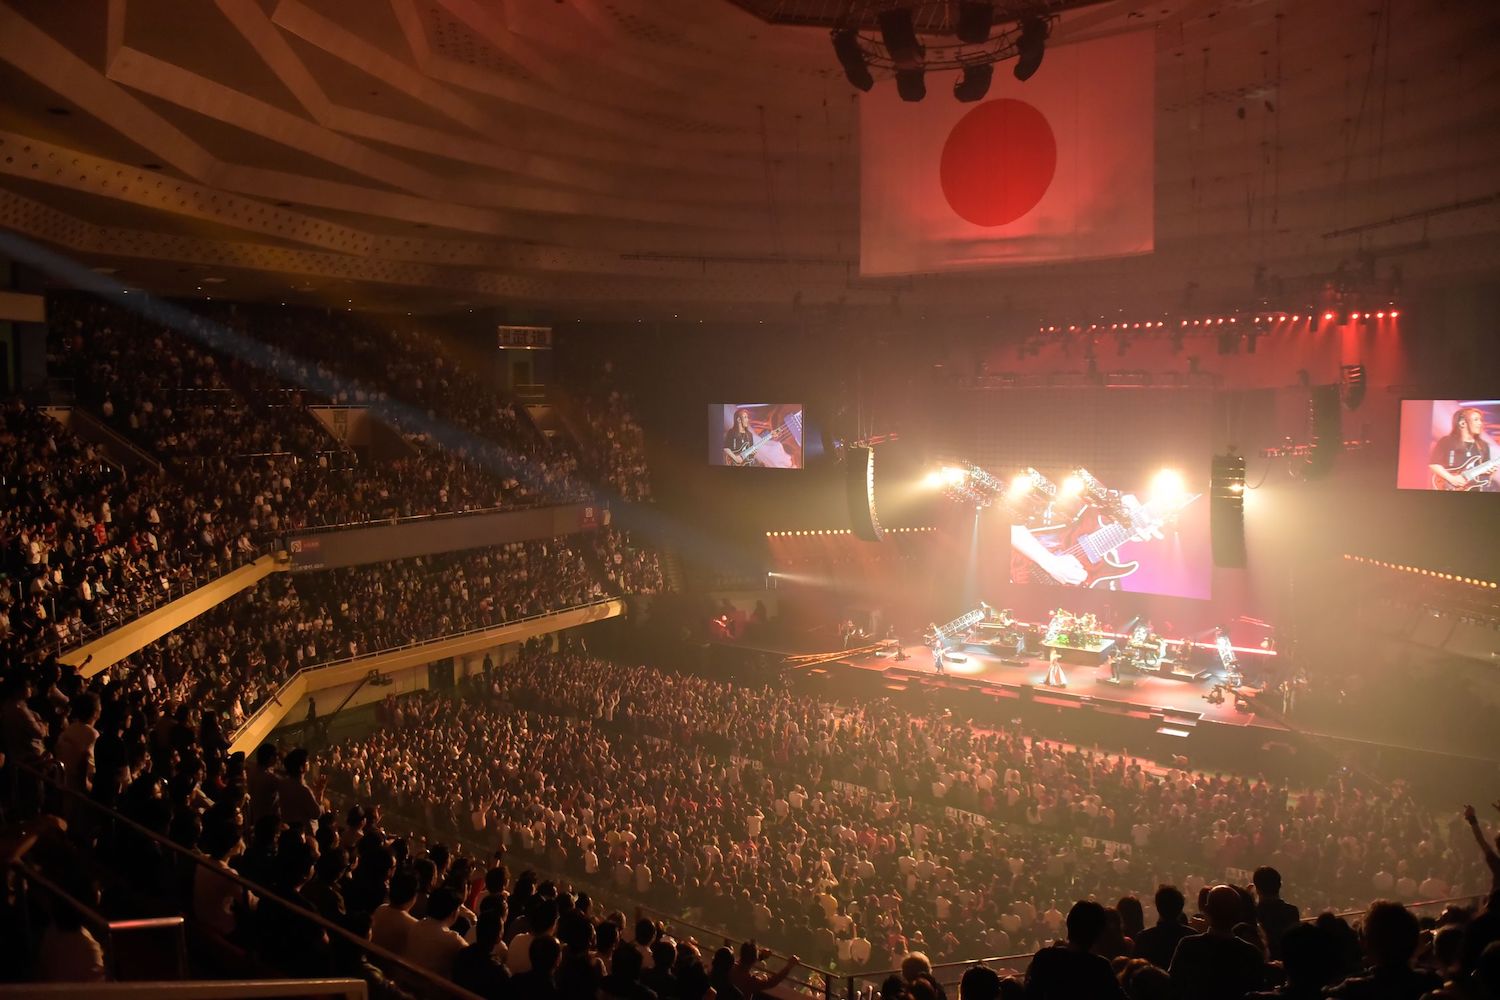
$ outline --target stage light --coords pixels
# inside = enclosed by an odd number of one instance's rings
[[[967,474],[965,470],[959,467],[953,466],[946,466],[941,469],[942,480],[944,484],[951,486],[961,486],[965,481]]]
[[[1391,310],[1389,314],[1391,318],[1397,318],[1399,315],[1399,311],[1395,310]],[[1492,583],[1491,586],[1495,586]]]
[[[993,6],[989,3],[972,0],[960,0],[958,7],[957,21],[955,34],[960,41],[966,44],[981,44],[989,40],[993,19]]]
[[[1024,472],[1013,477],[1010,483],[1009,492],[1012,496],[1020,496],[1030,491],[1033,485],[1031,477]]]
[[[1170,500],[1181,498],[1186,492],[1183,478],[1177,471],[1170,469],[1164,469],[1157,473],[1151,484],[1151,495],[1155,498]]]
[[[934,469],[925,475],[920,484],[927,489],[938,489],[943,485],[944,481],[943,474],[941,469]]]
[[[980,101],[986,96],[991,86],[993,75],[993,65],[988,63],[965,66],[961,77],[954,83],[953,94],[958,101],[967,103]]]
[[[1071,474],[1063,480],[1060,489],[1060,494],[1065,497],[1072,497],[1081,494],[1084,488],[1084,480],[1076,474]]]
[[[897,7],[880,12],[877,19],[883,42],[892,62],[902,69],[920,68],[923,56],[923,48],[918,40],[911,8]]]
[[[1032,16],[1022,20],[1016,44],[1018,56],[1013,72],[1016,79],[1022,82],[1029,80],[1038,70],[1044,57],[1045,46],[1050,29],[1050,20],[1044,17]]]
[[[860,45],[858,31],[846,28],[832,32],[832,39],[835,52],[850,84],[862,91],[868,91],[874,86],[874,79],[868,67],[865,55]]]
[[[1330,321],[1335,318],[1335,314],[1330,311],[1326,311],[1323,315],[1324,321]]]
[[[920,68],[916,69],[896,69],[896,93],[900,94],[903,101],[918,101],[927,96],[927,79]]]
[[[1243,494],[1246,488],[1245,483],[1231,483],[1227,488],[1229,492],[1236,494]]]

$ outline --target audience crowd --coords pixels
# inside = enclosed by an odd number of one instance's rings
[[[253,588],[221,604],[110,668],[113,679],[150,699],[211,709],[232,732],[298,669],[575,606],[619,591],[601,577],[566,538],[324,571],[272,575]]]
[[[242,511],[228,510],[158,474],[140,475],[129,481],[92,446],[37,409],[14,400],[4,405],[0,432],[0,582],[0,641],[12,650],[57,649],[77,644],[89,632],[147,611],[201,580],[212,578],[255,556],[255,544]]]
[[[4,404],[0,429],[0,638],[16,650],[57,650],[76,645],[100,629],[126,621],[254,557],[291,530],[404,516],[588,499],[576,456],[539,433],[519,406],[493,403],[494,392],[444,357],[435,339],[362,325],[333,314],[271,310],[250,315],[229,307],[190,320],[187,334],[92,298],[59,295],[50,304],[54,368],[72,380],[76,396],[108,426],[163,462],[166,471],[145,470],[127,478],[103,453],[36,408],[14,400]],[[581,429],[590,470],[628,500],[649,497],[640,431],[618,393],[601,384],[583,395],[590,417]],[[371,460],[338,443],[306,409],[315,398],[388,406],[408,438],[410,455]],[[659,588],[657,568],[614,542],[598,556],[614,563],[609,576]]]
[[[422,695],[391,701],[375,731],[311,757],[263,747],[254,764],[228,755],[216,717],[136,697],[129,685],[89,686],[51,664],[31,683],[12,683],[0,712],[8,758],[50,763],[71,786],[213,861],[425,968],[500,998],[556,997],[567,976],[593,969],[579,994],[644,997],[654,966],[754,993],[758,952],[716,954],[703,969],[692,941],[669,939],[658,924],[602,918],[578,891],[647,905],[782,946],[849,974],[901,965],[907,976],[884,985],[883,996],[930,1000],[922,963],[1037,950],[1016,995],[1169,997],[1310,996],[1343,979],[1334,996],[1421,996],[1446,980],[1465,990],[1494,958],[1495,910],[1451,907],[1427,934],[1401,901],[1379,902],[1362,921],[1368,971],[1359,972],[1360,935],[1332,916],[1303,929],[1297,919],[1351,895],[1414,899],[1437,889],[1478,895],[1500,867],[1474,813],[1449,825],[1431,817],[1401,788],[1381,796],[1341,783],[1297,794],[1256,781],[1188,773],[967,726],[944,716],[907,717],[883,701],[840,703],[592,659],[572,643],[559,654],[533,648],[468,678],[458,696]],[[304,975],[350,970],[377,977],[320,929],[207,870],[191,876],[191,904],[200,919],[235,939],[273,950],[285,969]],[[170,860],[141,841],[81,824],[74,832],[144,890],[173,883]],[[1082,841],[1129,833],[1129,857]],[[1252,857],[1277,863],[1235,880],[1232,864]],[[550,873],[512,878],[497,860]],[[1148,928],[1142,898],[1153,898],[1158,921]],[[1374,992],[1367,980],[1410,992]]]

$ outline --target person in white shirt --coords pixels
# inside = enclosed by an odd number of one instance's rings
[[[100,717],[101,709],[99,696],[91,691],[76,695],[70,706],[71,721],[59,736],[54,747],[54,755],[62,765],[68,787],[85,792],[90,789],[94,765],[94,746],[100,736],[95,726]]]
[[[419,922],[409,913],[417,897],[418,881],[415,875],[407,871],[400,871],[390,881],[389,902],[378,906],[371,918],[371,940],[373,944],[399,955],[405,954],[410,932]]]
[[[427,902],[427,915],[410,928],[403,957],[412,962],[441,976],[452,978],[454,958],[466,947],[466,940],[450,928],[459,911],[461,902],[456,894],[445,888],[439,888],[429,895]]]

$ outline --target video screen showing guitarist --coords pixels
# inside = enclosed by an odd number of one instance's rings
[[[1453,413],[1451,431],[1434,442],[1429,458],[1429,469],[1433,476],[1433,488],[1462,491],[1500,492],[1500,464],[1493,464],[1491,443],[1484,438],[1485,418],[1483,411],[1475,407],[1463,407]]]
[[[1193,515],[1192,534],[1205,534],[1199,495],[1181,489],[1156,491],[1144,503],[1133,494],[1111,490],[1080,469],[1087,478],[1082,490],[1060,495],[1047,479],[1033,473],[1036,481],[1029,510],[1013,508],[1014,519],[1010,527],[1010,576],[1013,583],[1035,583],[1197,597],[1206,595],[1197,578],[1203,575],[1196,559],[1187,558],[1181,532],[1184,516]]]
[[[713,464],[729,466],[798,469],[802,467],[802,407],[798,404],[726,404],[710,406],[710,459]]]

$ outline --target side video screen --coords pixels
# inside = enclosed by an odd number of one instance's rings
[[[803,407],[796,403],[725,403],[708,405],[708,451],[710,464],[718,466],[799,469],[803,467]]]
[[[1398,488],[1447,492],[1500,492],[1500,449],[1496,445],[1496,434],[1500,432],[1500,399],[1454,400],[1402,400],[1397,480]]]

